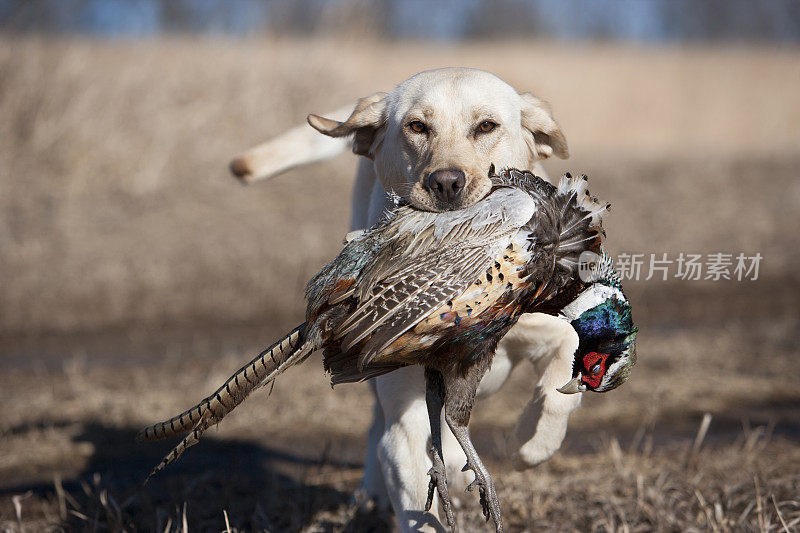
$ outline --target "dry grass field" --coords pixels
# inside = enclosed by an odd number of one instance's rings
[[[385,90],[421,69],[449,65],[480,66],[552,102],[574,157],[546,165],[552,176],[566,170],[590,174],[593,193],[615,205],[607,229],[611,252],[763,254],[758,281],[634,281],[626,283],[641,330],[638,362],[630,383],[608,395],[588,395],[574,417],[564,446],[551,461],[529,472],[514,472],[506,442],[517,415],[532,393],[531,375],[522,368],[500,393],[475,407],[475,440],[496,478],[509,531],[797,531],[800,527],[800,239],[800,50],[762,48],[637,48],[508,42],[444,45],[341,41],[243,41],[171,39],[132,41],[49,40],[0,36],[0,530],[226,530],[253,530],[286,531],[382,531],[392,526],[390,514],[356,512],[349,499],[359,480],[371,402],[366,384],[330,388],[317,358],[281,377],[271,395],[257,394],[200,443],[142,489],[141,480],[173,443],[142,445],[133,441],[138,427],[182,410],[211,390],[242,363],[302,319],[302,289],[307,278],[336,253],[346,230],[355,157],[349,156],[288,173],[270,182],[241,188],[226,172],[230,156],[299,122],[309,112],[323,112],[377,90]],[[459,518],[466,531],[485,531],[474,499],[464,498]],[[707,434],[697,436],[705,414],[711,415]]]

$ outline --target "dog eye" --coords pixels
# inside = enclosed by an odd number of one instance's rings
[[[416,120],[409,123],[408,126],[413,132],[418,133],[426,133],[427,131],[427,127],[423,122]]]
[[[487,120],[479,124],[477,131],[480,133],[487,133],[493,131],[497,126],[497,124],[491,121]]]

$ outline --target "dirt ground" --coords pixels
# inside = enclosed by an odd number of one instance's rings
[[[668,49],[487,42],[461,46],[341,42],[166,40],[135,42],[53,41],[5,36],[0,43],[0,421],[0,530],[20,530],[218,530],[319,531],[381,531],[391,528],[393,517],[382,511],[358,513],[350,498],[360,478],[372,400],[367,384],[330,388],[317,357],[281,377],[271,394],[258,393],[144,488],[139,484],[173,443],[136,444],[139,427],[176,413],[203,397],[248,359],[302,319],[302,287],[309,276],[336,252],[347,227],[353,156],[288,173],[270,182],[242,188],[225,174],[230,156],[299,122],[307,112],[320,112],[394,84],[424,68],[453,64],[487,68],[517,86],[550,100],[570,143],[572,158],[547,164],[551,176],[567,170],[589,173],[592,193],[614,204],[607,228],[611,253],[762,253],[758,281],[632,281],[625,283],[640,327],[639,361],[629,382],[609,395],[586,394],[561,450],[548,462],[528,472],[514,472],[506,439],[532,392],[532,371],[521,367],[499,393],[476,406],[472,427],[477,445],[499,485],[504,518],[510,531],[794,531],[800,530],[800,239],[796,234],[800,197],[800,51],[762,48]],[[465,531],[486,531],[474,498],[466,496],[458,512]],[[711,416],[708,432],[697,438],[705,415]]]

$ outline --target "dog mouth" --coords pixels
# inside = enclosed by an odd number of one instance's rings
[[[488,175],[476,175],[450,169],[429,174],[427,179],[417,181],[412,188],[408,197],[408,202],[417,209],[434,212],[453,211],[469,207],[482,200],[491,193],[492,184]]]

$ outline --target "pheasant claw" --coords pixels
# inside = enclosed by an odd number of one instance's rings
[[[433,504],[434,492],[437,491],[446,517],[447,524],[453,533],[457,533],[457,527],[454,515],[452,503],[449,495],[444,467],[443,463],[434,459],[434,466],[427,472],[430,477],[428,493],[425,509],[426,512],[430,511]]]

